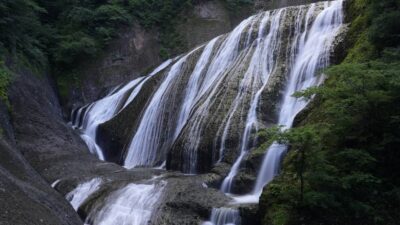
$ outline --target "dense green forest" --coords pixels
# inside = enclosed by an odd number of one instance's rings
[[[0,0],[0,7],[0,64],[0,96],[5,96],[5,89],[10,79],[10,72],[5,66],[11,67],[17,64],[22,64],[38,74],[49,71],[55,76],[71,77],[81,61],[97,57],[109,42],[118,35],[123,28],[135,22],[140,24],[147,29],[158,29],[161,47],[160,56],[166,58],[170,57],[180,45],[180,38],[175,30],[175,23],[181,19],[183,13],[199,0],[69,0]],[[241,5],[252,3],[253,0],[225,0],[226,5],[233,10]]]
[[[177,43],[169,43],[177,40],[167,35],[174,35],[173,28],[174,23],[182,11],[192,6],[195,0],[165,0],[161,1],[155,0],[72,0],[64,1],[58,0],[54,1],[48,0],[1,0],[0,5],[0,28],[2,32],[0,36],[0,45],[1,55],[7,53],[24,59],[35,66],[42,67],[46,65],[48,57],[55,67],[68,67],[84,58],[96,56],[104,47],[111,40],[118,34],[118,29],[135,21],[147,28],[157,27],[164,36],[161,41],[167,52]],[[237,7],[242,4],[251,3],[251,0],[225,0],[229,7]]]
[[[146,0],[116,0],[112,1],[90,0],[53,1],[47,0],[18,0],[14,1],[1,0],[0,5],[0,28],[2,32],[0,36],[1,55],[9,54],[38,68],[42,68],[48,65],[46,60],[49,60],[51,65],[59,70],[68,69],[81,60],[96,56],[118,33],[118,29],[135,21],[147,28],[157,26],[163,32],[169,29],[175,18],[184,8],[190,6],[190,0],[170,0],[166,1]]]
[[[346,2],[347,20],[351,22],[347,39],[348,46],[352,46],[343,62],[324,71],[328,77],[324,86],[304,91],[295,95],[300,98],[309,98],[316,93],[316,98],[308,109],[299,116],[297,127],[274,137],[281,142],[290,144],[290,150],[285,160],[281,175],[265,188],[261,203],[263,224],[375,224],[390,225],[398,224],[400,220],[400,99],[400,0],[356,0]]]

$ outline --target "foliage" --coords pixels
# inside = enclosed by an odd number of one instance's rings
[[[46,53],[44,52],[46,41],[42,39],[45,29],[40,22],[38,14],[46,11],[33,0],[2,0],[0,3],[0,48],[4,49],[15,58],[22,56],[31,59],[31,63],[42,67],[46,61]]]
[[[162,1],[154,0],[129,0],[129,6],[134,14],[135,17],[139,19],[140,23],[144,26],[148,28],[155,26],[164,27],[168,26],[168,23],[172,22],[182,10],[191,5],[191,0],[166,0]]]
[[[263,224],[351,224],[380,224],[385,225],[398,224],[400,205],[400,153],[398,149],[400,142],[400,66],[399,30],[398,21],[399,3],[394,0],[383,1],[373,0],[353,0],[348,3],[351,9],[358,9],[357,13],[352,12],[348,13],[351,23],[348,39],[353,45],[343,63],[332,67],[326,71],[328,78],[324,86],[313,88],[298,93],[294,96],[308,98],[316,94],[316,102],[297,127],[275,136],[275,139],[290,146],[290,150],[283,164],[282,173],[265,189],[260,202],[261,213],[264,217]]]
[[[291,150],[285,162],[284,171],[280,178],[274,182],[272,187],[268,187],[264,197],[268,199],[267,208],[272,208],[274,213],[275,208],[291,208],[287,215],[293,220],[285,224],[295,224],[301,221],[308,224],[396,224],[399,218],[396,213],[400,206],[399,190],[400,184],[399,174],[400,156],[396,146],[400,145],[400,81],[398,74],[400,67],[400,62],[372,61],[366,63],[343,64],[331,68],[328,72],[331,80],[325,86],[312,90],[313,94],[318,94],[323,102],[316,110],[325,120],[315,120],[311,119],[304,125],[281,134],[278,140],[285,143],[290,143]],[[276,219],[274,214],[267,213],[266,221],[270,222]],[[273,192],[277,191],[285,193],[278,197],[274,197]],[[310,92],[303,92],[307,97]]]
[[[152,0],[86,0],[82,1],[76,0],[0,0],[0,27],[2,31],[0,35],[0,48],[3,48],[17,59],[26,58],[31,63],[43,68],[47,66],[47,57],[49,57],[52,68],[63,74],[69,74],[74,67],[84,59],[96,57],[102,50],[117,34],[119,29],[135,21],[147,28],[159,27],[161,34],[161,41],[166,55],[181,42],[172,28],[180,13],[191,5],[191,0],[168,0],[164,1]]]
[[[86,61],[99,55],[107,44],[118,35],[118,30],[134,22],[138,23],[149,29],[158,28],[160,35],[160,43],[162,47],[160,54],[163,58],[167,58],[176,53],[181,43],[180,37],[174,29],[174,25],[182,11],[191,6],[191,0],[68,0],[0,0],[0,56],[4,58],[12,58],[12,62],[22,65],[41,75],[44,71],[50,71],[56,76],[60,89],[65,90],[73,86],[77,77],[76,68]]]

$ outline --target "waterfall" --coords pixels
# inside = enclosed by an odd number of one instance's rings
[[[66,198],[70,203],[76,211],[77,211],[80,206],[88,197],[99,189],[101,184],[102,184],[102,180],[99,178],[95,178],[87,182],[80,184],[73,190],[66,195]]]
[[[295,117],[300,111],[304,109],[308,102],[304,100],[293,97],[293,93],[317,85],[321,82],[320,77],[316,76],[317,71],[328,66],[331,46],[334,39],[343,22],[343,14],[342,10],[343,4],[343,0],[338,0],[331,3],[325,2],[325,10],[320,13],[313,24],[309,32],[304,32],[301,37],[298,49],[298,54],[295,61],[284,96],[280,113],[279,114],[279,125],[283,125],[283,129],[287,129],[291,127]],[[273,179],[278,172],[281,159],[287,147],[274,142],[267,151],[257,178],[256,184],[254,188],[253,193],[260,195],[264,186]]]
[[[254,16],[245,20],[236,27],[223,42],[211,62],[207,71],[203,76],[205,81],[200,90],[197,100],[201,100],[199,99],[208,92],[208,93],[205,99],[197,109],[195,113],[192,117],[192,124],[189,129],[188,140],[185,144],[185,147],[183,171],[189,173],[196,173],[197,161],[197,150],[202,134],[202,126],[210,109],[213,100],[223,79],[228,73],[230,69],[234,66],[239,55],[240,40],[243,32],[254,18]]]
[[[148,224],[164,188],[167,182],[161,182],[157,184],[130,184],[108,195],[102,206],[91,210],[86,219],[85,224],[90,225],[141,225]]]
[[[342,8],[343,0],[336,0],[263,12],[244,20],[230,33],[217,37],[186,54],[165,62],[148,76],[138,78],[121,87],[117,87],[104,98],[73,111],[72,116],[72,124],[81,130],[82,136],[92,152],[103,158],[102,151],[96,142],[96,131],[98,126],[118,116],[122,110],[128,110],[129,106],[143,90],[144,84],[158,73],[160,78],[143,104],[139,106],[138,115],[131,115],[138,119],[125,146],[124,167],[131,168],[143,166],[152,167],[166,164],[185,173],[193,174],[198,173],[203,164],[228,163],[232,165],[219,190],[231,196],[234,191],[234,180],[241,171],[241,167],[255,145],[257,131],[275,124],[282,125],[284,130],[290,128],[296,115],[307,105],[307,101],[293,97],[293,93],[321,84],[324,76],[318,76],[318,72],[328,66],[332,44],[343,21]],[[128,220],[135,220],[134,224],[142,224],[147,221],[163,190],[163,186],[152,184],[131,184],[111,194],[106,200],[106,205],[89,215],[88,224],[122,223]],[[235,197],[236,203],[257,202],[263,187],[277,175],[282,157],[287,149],[285,145],[273,143],[266,151],[252,192],[244,196]],[[230,208],[215,208],[212,212],[209,224],[238,224],[240,220],[238,210]],[[131,218],[131,212],[137,216]]]
[[[143,166],[155,166],[164,165],[171,150],[182,161],[180,166],[174,166],[186,173],[197,174],[199,165],[199,149],[211,148],[210,137],[214,145],[206,154],[212,155],[213,163],[225,161],[234,164],[221,187],[222,192],[231,193],[234,179],[237,175],[241,165],[255,143],[253,137],[260,128],[269,126],[269,122],[273,121],[275,106],[262,106],[270,110],[269,115],[261,111],[260,103],[278,95],[282,85],[286,88],[277,123],[289,128],[295,115],[305,106],[306,102],[290,97],[294,92],[318,84],[319,80],[315,75],[316,71],[327,66],[331,43],[341,22],[341,7],[342,1],[338,1],[317,3],[303,6],[291,7],[260,13],[241,22],[231,33],[217,37],[187,54],[165,62],[149,75],[135,79],[124,86],[117,88],[104,98],[73,111],[72,116],[72,124],[81,130],[81,136],[93,153],[97,154],[100,159],[104,159],[103,152],[96,142],[97,126],[114,118],[131,103],[142,90],[143,85],[152,77],[160,72],[161,80],[138,115],[138,123],[133,130],[130,143],[121,143],[126,146],[124,164],[128,168]],[[268,153],[275,156],[274,164],[280,159],[283,147],[274,147]],[[235,160],[225,158],[227,152],[235,155]],[[268,163],[273,169],[267,170],[276,175],[276,166]],[[266,183],[259,178],[258,189]],[[233,138],[237,139],[237,145],[229,145]],[[288,77],[287,85],[283,84]]]
[[[124,166],[131,168],[138,166],[152,166],[158,163],[162,163],[165,159],[165,157],[161,156],[161,162],[157,162],[158,155],[162,151],[161,150],[168,140],[163,140],[162,135],[166,133],[162,128],[169,129],[164,126],[164,120],[170,118],[165,118],[167,114],[165,110],[169,99],[168,91],[173,88],[174,82],[183,71],[184,64],[190,55],[199,49],[196,49],[178,60],[171,68],[162,83],[153,96],[143,115],[141,122],[128,148],[128,152],[124,162]],[[174,129],[170,127],[169,128]]]
[[[226,192],[230,192],[231,190],[233,179],[237,174],[241,162],[250,148],[248,147],[251,133],[254,128],[257,130],[257,113],[256,111],[260,96],[268,81],[269,76],[274,68],[275,61],[274,54],[276,50],[279,36],[279,32],[278,32],[282,14],[285,14],[285,9],[274,11],[270,17],[269,11],[265,14],[260,26],[261,27],[256,42],[257,48],[251,60],[250,65],[241,82],[239,89],[240,91],[234,100],[234,104],[225,126],[222,141],[222,146],[220,152],[222,158],[224,145],[228,130],[231,124],[231,120],[238,107],[240,102],[243,101],[244,93],[251,91],[251,105],[248,111],[245,126],[242,137],[240,151],[240,155],[233,165],[228,175],[224,180],[221,187],[221,191]],[[269,32],[265,38],[263,37],[265,24],[269,21],[271,23]]]
[[[200,90],[202,89],[201,83],[205,81],[201,76],[205,69],[211,56],[214,46],[218,39],[219,38],[215,38],[207,44],[194,69],[187,86],[185,91],[185,95],[177,123],[177,127],[175,132],[174,139],[177,138],[188,119],[190,113],[192,109],[195,104],[195,99],[198,98]]]
[[[115,88],[105,97],[99,100],[77,109],[73,110],[71,114],[71,122],[73,127],[80,130],[81,134],[80,135],[87,145],[91,153],[96,154],[100,160],[105,160],[105,158],[102,150],[96,141],[97,128],[101,124],[111,119],[133,101],[142,88],[145,82],[165,68],[173,61],[171,60],[167,60],[159,66],[151,73],[146,77],[140,77],[128,83],[124,86],[120,88]]]
[[[239,210],[230,208],[213,208],[211,214],[210,221],[205,222],[201,225],[240,225],[241,221],[240,215],[239,214]]]

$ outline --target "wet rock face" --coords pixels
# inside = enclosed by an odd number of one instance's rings
[[[8,144],[3,138],[0,138],[0,210],[0,224],[9,225],[23,225],[30,224],[34,225],[45,224],[77,225],[82,223],[71,207],[60,194],[52,189],[26,161],[17,149],[12,144]]]
[[[82,224],[79,218],[65,199],[50,186],[29,163],[24,157],[30,154],[25,151],[21,151],[18,138],[22,131],[15,129],[15,120],[19,117],[15,117],[15,110],[19,109],[14,107],[17,98],[10,98],[11,105],[9,109],[0,101],[0,128],[2,132],[0,140],[0,224],[9,225],[22,225],[31,224],[33,225],[46,224],[75,225]],[[19,88],[24,89],[24,87],[16,85],[22,80],[27,83],[31,82],[25,76],[35,76],[27,71],[21,70],[16,72],[14,79],[17,80],[12,84],[11,93],[13,88]],[[18,96],[21,101],[28,102],[37,97],[34,95],[41,92],[28,92],[32,90],[20,90],[30,94],[27,96]],[[32,127],[36,125],[37,121],[35,120],[25,125]],[[37,86],[38,90],[46,92],[42,86]],[[35,113],[24,108],[27,113]],[[37,149],[41,147],[33,145],[32,147]],[[10,93],[10,96],[17,97]],[[43,105],[49,106],[45,102]],[[52,111],[51,106],[48,111]],[[11,116],[8,112],[12,112]]]
[[[164,180],[168,183],[163,195],[162,203],[158,207],[157,211],[154,213],[155,217],[151,224],[154,225],[158,224],[179,225],[196,225],[208,219],[210,212],[213,207],[221,207],[227,204],[231,200],[216,189],[208,188],[205,183],[207,177],[216,177],[212,174],[202,176],[182,177],[182,175],[167,177]]]
[[[9,96],[12,108],[11,115],[14,132],[18,148],[31,165],[48,181],[52,182],[61,177],[66,177],[72,174],[81,174],[90,173],[90,169],[99,170],[93,165],[100,162],[94,156],[89,153],[85,144],[71,127],[66,124],[62,117],[62,112],[53,88],[52,89],[51,83],[46,77],[40,78],[32,74],[20,74],[15,78],[10,90]],[[81,163],[86,160],[91,163],[85,164]],[[92,163],[93,167],[89,167]]]
[[[243,225],[254,225],[261,224],[261,220],[262,216],[259,212],[259,208],[258,204],[247,204],[249,205],[244,205],[238,208],[241,216],[242,221],[241,221]]]

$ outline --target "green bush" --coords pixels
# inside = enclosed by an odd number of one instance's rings
[[[388,47],[394,47],[400,44],[400,11],[394,11],[392,12],[385,13],[379,16],[374,20],[369,33],[369,37],[372,42],[381,49]]]

